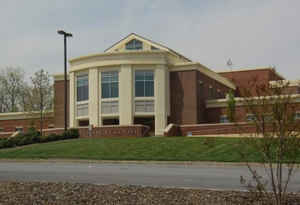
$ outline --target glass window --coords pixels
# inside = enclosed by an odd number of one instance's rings
[[[112,71],[114,72],[102,72],[101,75],[101,82],[102,98],[115,98],[119,97],[119,85],[118,72],[116,71]]]
[[[247,114],[246,120],[250,122],[253,121],[257,120],[256,119],[256,116],[253,114]]]
[[[294,115],[294,119],[297,120],[299,120],[300,118],[300,112],[296,112]]]
[[[266,122],[270,122],[274,120],[273,115],[270,113],[264,113],[266,114],[262,114],[262,120]]]
[[[141,50],[143,47],[143,43],[141,41],[134,39],[130,41],[126,44],[126,50]]]
[[[86,74],[87,75],[83,75],[77,76],[77,99],[78,103],[80,101],[84,101],[88,100],[89,91],[88,88],[88,75]]]
[[[221,116],[220,117],[220,123],[229,123],[229,119],[228,119],[227,115],[223,115]]]
[[[136,71],[135,74],[135,96],[138,97],[153,97],[154,95],[154,75],[153,71]]]

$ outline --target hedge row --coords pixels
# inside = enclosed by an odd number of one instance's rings
[[[27,145],[29,144],[42,143],[55,141],[68,139],[79,138],[79,133],[78,129],[70,129],[66,131],[61,134],[50,134],[46,136],[41,136],[40,133],[33,128],[30,128],[27,132],[18,134],[17,136],[9,138],[5,138],[1,140],[0,141],[0,149],[3,148],[9,148],[19,146]]]

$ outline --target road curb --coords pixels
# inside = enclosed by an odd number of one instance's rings
[[[148,161],[140,160],[142,161],[134,160],[98,160],[78,159],[0,159],[0,163],[3,162],[27,163],[69,163],[98,164],[139,164],[160,165],[175,165],[196,166],[219,166],[224,167],[229,166],[227,167],[238,166],[246,166],[246,162],[223,162],[201,161]],[[262,164],[258,163],[249,163],[250,165],[255,166],[263,166]]]

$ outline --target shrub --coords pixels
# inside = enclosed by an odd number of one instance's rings
[[[34,128],[29,128],[27,132],[18,134],[17,136],[10,138],[5,138],[0,139],[0,149],[3,148],[8,148],[25,145],[37,143],[42,143],[68,139],[78,138],[79,137],[79,133],[78,129],[73,129],[73,128],[66,131],[61,134],[57,134],[53,133],[46,136],[41,136],[39,132]]]
[[[77,129],[72,128],[63,133],[64,137],[64,138],[69,139],[75,138],[79,138],[79,130]]]

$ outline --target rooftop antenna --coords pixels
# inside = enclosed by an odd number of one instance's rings
[[[226,64],[227,64],[227,65],[230,69],[231,72],[232,70],[232,66],[233,64],[231,58],[229,58]]]
[[[227,63],[226,63],[230,70],[231,74],[231,81],[233,81],[233,77],[232,68],[233,64],[231,59],[230,57],[227,61]]]

